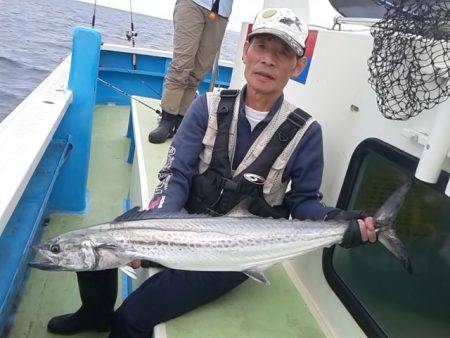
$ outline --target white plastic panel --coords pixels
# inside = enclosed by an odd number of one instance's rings
[[[66,85],[70,67],[70,58],[68,57],[0,124],[0,234],[2,233],[20,198],[60,122],[72,100],[72,92],[66,89]]]

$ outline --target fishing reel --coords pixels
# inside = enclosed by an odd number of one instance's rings
[[[128,41],[130,41],[138,36],[138,33],[136,31],[132,30],[127,30],[126,33],[126,37]]]

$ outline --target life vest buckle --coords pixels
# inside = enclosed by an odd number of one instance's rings
[[[239,90],[233,89],[225,89],[227,90],[223,90],[220,92],[220,96],[223,98],[234,98],[238,96],[239,92]]]

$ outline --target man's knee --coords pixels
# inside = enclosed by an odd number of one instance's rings
[[[185,87],[190,81],[190,69],[188,69],[175,65],[171,64],[165,78],[165,82],[166,86],[174,87],[176,88],[169,88],[172,89],[176,89],[180,86],[181,86]]]
[[[123,307],[119,307],[115,312],[113,317],[112,326],[112,332],[115,333],[119,333],[123,334],[128,331],[128,328],[135,329],[137,325],[138,326],[135,320],[129,311],[128,311]]]
[[[192,72],[189,73],[189,76],[187,81],[187,85],[188,87],[197,89],[198,86],[203,79],[206,74],[207,73],[200,73],[192,71]]]

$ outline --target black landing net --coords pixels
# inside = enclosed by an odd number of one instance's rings
[[[369,82],[377,94],[377,101],[380,111],[386,118],[394,120],[406,120],[446,100],[449,95],[449,83],[448,79],[450,70],[450,1],[436,0],[392,0],[382,2],[387,10],[382,20],[372,26],[371,33],[374,39],[374,48],[368,62],[370,74]]]

